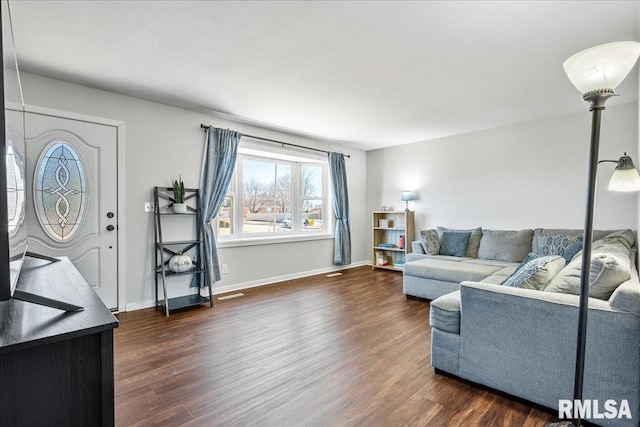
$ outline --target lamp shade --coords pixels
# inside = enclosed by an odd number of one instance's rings
[[[596,46],[576,53],[564,62],[563,66],[568,77],[575,87],[583,94],[604,89],[612,91],[625,79],[640,55],[640,43],[633,41],[620,41]]]
[[[633,163],[632,159],[628,156],[624,156],[619,159],[618,164],[610,180],[608,188],[610,191],[623,192],[627,192],[640,191],[640,176]]]
[[[403,191],[401,199],[401,201],[406,201],[404,202],[410,201],[414,200],[413,199],[411,191]]]

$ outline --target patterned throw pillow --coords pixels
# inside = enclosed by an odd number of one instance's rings
[[[512,275],[516,273],[521,269],[528,263],[534,259],[542,257],[536,253],[532,252],[530,252],[520,264]]]
[[[471,233],[470,231],[466,232],[460,231],[444,231],[441,239],[439,254],[442,255],[447,255],[459,257],[465,257]]]
[[[430,229],[428,230],[419,230],[420,240],[422,246],[425,254],[430,255],[438,255],[440,248],[440,239],[436,229]]]
[[[537,241],[532,245],[538,248],[537,253],[542,256],[558,255],[562,256],[566,249],[578,242],[582,242],[583,238],[582,234],[578,235],[556,234],[544,234],[535,234],[533,238]]]
[[[503,286],[540,290],[544,289],[551,281],[562,269],[565,265],[565,259],[560,256],[546,256],[533,259],[521,268],[504,282]]]

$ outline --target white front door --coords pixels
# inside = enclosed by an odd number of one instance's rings
[[[118,309],[118,265],[117,128],[113,126],[35,113],[26,113],[25,123],[27,182],[27,219],[29,239],[28,251],[50,256],[67,256],[108,307],[112,309]]]

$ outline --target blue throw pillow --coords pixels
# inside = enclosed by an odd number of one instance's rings
[[[571,245],[565,249],[563,255],[562,255],[565,259],[567,264],[569,264],[575,255],[583,249],[583,241],[579,241]]]
[[[439,254],[442,255],[447,255],[459,257],[465,257],[468,243],[471,235],[470,231],[466,232],[458,231],[444,231],[441,240]]]
[[[518,271],[524,267],[528,262],[534,259],[539,258],[542,256],[538,254],[533,252],[530,252],[520,264],[511,276],[515,275]]]

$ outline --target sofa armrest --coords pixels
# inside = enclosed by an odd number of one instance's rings
[[[609,300],[610,305],[614,308],[624,311],[628,311],[640,316],[640,288],[638,274],[635,268],[632,268],[631,274],[631,278],[627,281],[623,283],[614,291]]]
[[[411,244],[413,253],[421,254],[425,254],[424,249],[420,241],[412,241]]]

